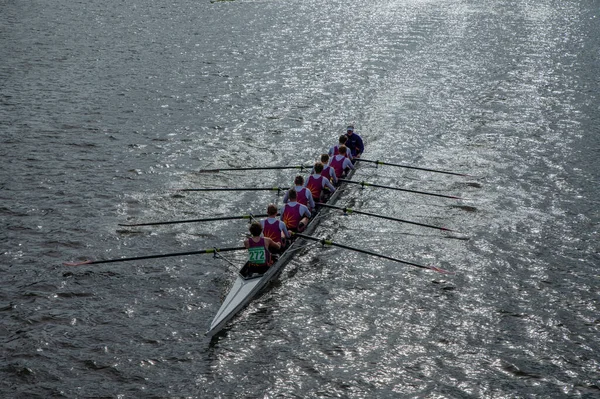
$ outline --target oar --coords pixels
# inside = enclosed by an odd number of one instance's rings
[[[338,181],[355,184],[363,186],[375,187],[403,191],[412,193],[421,194],[439,197],[446,198],[462,200],[463,198],[459,197],[433,193],[414,190],[406,189],[395,187],[380,185],[375,184],[371,183],[354,181],[345,179],[338,179]]]
[[[360,158],[356,160],[363,162],[374,163],[378,165],[383,165],[392,166],[411,169],[426,171],[439,173],[453,175],[468,177],[476,177],[471,175],[467,174],[448,171],[419,167],[400,164],[390,163],[377,160],[377,161]]]
[[[220,188],[201,188],[181,189],[177,189],[177,191],[191,192],[202,191],[279,191],[277,192],[289,190],[289,188],[275,187],[222,187]]]
[[[89,260],[81,262],[64,262],[63,264],[67,266],[76,266],[92,264],[110,263],[117,262],[121,262],[141,260],[159,258],[180,256],[184,256],[200,254],[205,254],[221,252],[225,252],[243,250],[247,248],[243,247],[230,247],[228,248],[214,248],[188,252],[174,253],[163,254],[142,256],[138,257],[124,258],[120,258],[104,260],[96,260],[98,261]]]
[[[433,266],[428,266],[402,260],[370,251],[341,244],[328,240],[299,233],[292,233],[295,235],[307,239],[319,242],[324,245],[329,245],[338,247],[361,253],[367,254],[373,256],[378,257],[413,266],[420,268],[427,269],[446,274],[453,274],[455,273]]]
[[[227,171],[238,171],[261,170],[274,170],[293,169],[297,169],[301,170],[308,169],[312,168],[312,166],[298,165],[292,166],[277,166],[255,167],[246,167],[232,168],[210,169],[202,169],[197,172],[202,173],[215,173]]]
[[[384,219],[389,220],[407,223],[424,227],[432,228],[444,231],[453,232],[457,232],[457,231],[447,228],[435,226],[417,222],[414,222],[397,218],[367,212],[359,211],[348,208],[331,205],[323,203],[316,203],[316,205],[341,210],[345,213],[353,213],[365,215]]]
[[[256,218],[265,217],[269,216],[265,214],[259,215],[248,214],[250,215],[245,215],[229,216],[208,218],[196,219],[179,220],[158,222],[138,223],[134,224],[117,224],[120,226],[132,227],[141,226],[166,225],[167,224],[193,223],[196,222],[205,222],[226,220],[245,219],[249,219]]]

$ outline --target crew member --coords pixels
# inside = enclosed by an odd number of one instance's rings
[[[304,186],[304,180],[303,176],[297,175],[294,181],[295,186],[294,189],[297,193],[297,202],[306,206],[312,211],[315,207],[314,200],[311,191]],[[288,202],[288,192],[284,193],[283,201],[284,203]]]
[[[281,219],[286,225],[288,229],[295,232],[302,232],[305,228],[311,215],[310,210],[304,205],[297,202],[297,193],[295,189],[290,189],[287,194],[288,201],[282,208],[281,215]]]
[[[332,146],[327,154],[331,157],[332,157],[339,154],[339,147],[343,145],[346,145],[348,139],[348,135],[342,134],[339,138],[338,144],[336,146]],[[346,156],[351,160],[353,159],[351,153],[347,151]]]
[[[250,273],[264,274],[273,263],[271,255],[270,249],[276,250],[280,250],[280,244],[267,237],[263,237],[262,234],[263,229],[259,222],[253,222],[249,229],[252,237],[244,239],[244,246],[249,250],[248,271]]]
[[[325,194],[331,194],[336,190],[328,179],[322,175],[323,168],[323,164],[320,162],[316,162],[313,169],[313,174],[310,175],[306,182],[305,187],[311,191],[313,197],[323,202],[325,198]],[[326,188],[329,190],[324,190]]]
[[[269,238],[276,243],[280,244],[280,248],[279,252],[282,252],[285,247],[286,247],[287,243],[286,239],[289,239],[291,235],[290,235],[284,222],[281,221],[277,216],[278,210],[275,204],[269,204],[267,208],[267,218],[260,221],[263,231],[263,236]]]
[[[339,146],[339,154],[334,156],[331,160],[329,165],[334,169],[337,178],[341,178],[345,172],[346,172],[350,169],[354,169],[354,166],[351,160],[345,156],[346,152],[349,151],[346,146]]]
[[[328,154],[322,154],[321,157],[321,162],[323,165],[323,170],[321,173],[324,177],[328,178],[333,184],[337,184],[337,177],[333,168],[329,165],[330,161],[330,158]],[[313,172],[314,174],[314,169]]]
[[[364,146],[362,138],[358,134],[354,133],[354,126],[350,124],[347,128],[346,136],[348,137],[346,145],[350,150],[351,154],[353,158],[359,158],[364,150]]]

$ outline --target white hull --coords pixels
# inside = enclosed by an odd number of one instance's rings
[[[244,279],[239,273],[232,287],[213,320],[209,329],[206,333],[207,336],[212,336],[219,332],[225,325],[230,320],[256,296],[280,271],[289,261],[298,248],[300,248],[306,241],[300,237],[291,243],[291,244],[279,258],[269,269],[266,273],[259,277],[250,279]],[[318,211],[316,217],[313,217],[302,234],[312,235],[319,222]],[[343,186],[339,186],[331,197],[328,202],[332,204],[336,202],[342,190]],[[346,178],[351,179],[355,170],[351,170]]]

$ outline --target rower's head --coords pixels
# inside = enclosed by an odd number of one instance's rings
[[[319,162],[316,162],[314,166],[314,170],[316,174],[320,174],[323,170],[323,163]]]
[[[328,164],[329,160],[329,155],[326,153],[325,153],[321,155],[321,163],[325,165]]]
[[[340,155],[344,155],[344,157],[347,153],[347,147],[344,145],[343,145],[338,148],[338,150]]]
[[[348,125],[347,130],[347,136],[351,136],[354,132],[354,126],[352,125]]]
[[[253,237],[259,237],[262,232],[262,227],[260,223],[255,221],[251,223],[249,230]]]
[[[344,134],[339,137],[339,143],[340,145],[344,145],[347,141],[348,140],[348,136]]]
[[[295,189],[293,188],[289,190],[288,194],[288,198],[290,202],[295,202],[297,199],[297,193]]]
[[[304,183],[304,179],[301,175],[297,175],[295,178],[294,182],[296,186],[302,186]]]
[[[278,211],[278,209],[276,205],[271,203],[271,204],[268,205],[267,209],[267,213],[269,217],[272,217],[277,215]]]

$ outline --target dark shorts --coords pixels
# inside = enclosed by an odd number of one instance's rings
[[[248,272],[251,273],[264,274],[267,270],[268,272],[269,267],[268,265],[264,265],[248,264]]]
[[[268,271],[269,267],[268,265],[259,265],[248,263],[246,263],[239,272],[241,276],[246,279],[259,277],[263,275],[264,273]]]

